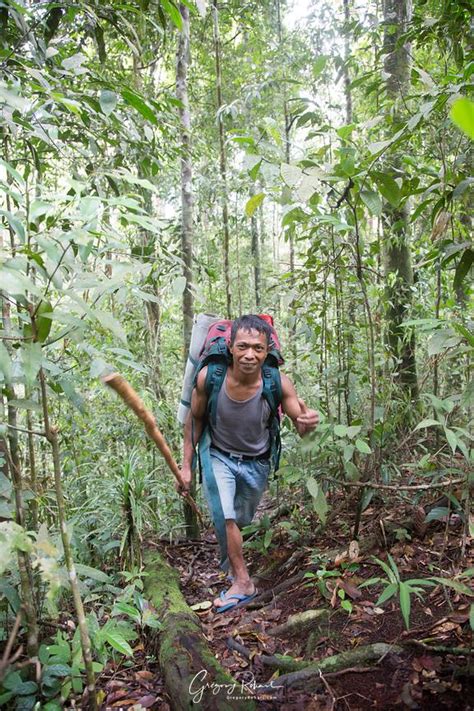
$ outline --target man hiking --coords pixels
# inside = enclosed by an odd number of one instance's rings
[[[286,375],[267,366],[273,330],[266,321],[256,315],[245,315],[235,320],[232,325],[229,344],[230,361],[226,367],[217,394],[213,394],[208,376],[209,364],[198,371],[191,399],[191,413],[185,424],[183,460],[181,472],[183,484],[177,490],[186,495],[191,484],[194,446],[198,442],[205,495],[209,505],[222,553],[221,566],[226,571],[230,565],[233,578],[230,588],[213,602],[216,612],[224,612],[247,603],[257,594],[243,558],[241,528],[251,522],[266,487],[272,461],[277,466],[278,456],[272,456],[275,445],[275,424],[279,425],[278,405],[289,416],[301,437],[314,430],[319,420],[317,412],[309,409],[297,395],[294,386]],[[210,413],[211,397],[215,402],[213,417]],[[268,390],[278,390],[277,402]]]

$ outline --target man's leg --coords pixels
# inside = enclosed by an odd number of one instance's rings
[[[255,460],[250,462],[239,462],[236,478],[236,491],[234,501],[236,520],[230,520],[226,518],[227,545],[229,558],[234,578],[233,584],[227,592],[226,596],[236,593],[250,595],[255,592],[255,587],[251,580],[243,557],[241,528],[251,523],[257,507],[267,485],[268,476],[270,467],[268,462]],[[214,607],[222,606],[228,603],[219,598],[214,601]]]
[[[255,591],[255,587],[251,581],[243,556],[242,545],[242,535],[235,521],[231,519],[226,519],[227,546],[228,554],[232,571],[234,578],[232,585],[226,593],[226,597],[233,594],[252,595]],[[216,608],[229,603],[219,597],[215,599],[213,604]]]

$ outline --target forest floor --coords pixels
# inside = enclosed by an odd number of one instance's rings
[[[160,550],[173,566],[180,569],[183,593],[190,607],[202,603],[202,609],[197,609],[208,644],[224,668],[247,689],[253,688],[259,710],[364,711],[368,709],[451,709],[455,711],[468,711],[474,708],[474,672],[473,636],[469,622],[471,598],[454,589],[440,585],[423,588],[422,597],[411,594],[410,628],[406,631],[397,595],[378,607],[376,603],[383,588],[382,583],[360,588],[363,581],[375,577],[387,577],[372,555],[387,562],[387,551],[381,547],[350,561],[347,554],[348,535],[354,517],[347,509],[339,512],[337,526],[299,542],[290,541],[284,528],[279,527],[267,552],[245,549],[251,574],[267,569],[267,576],[257,578],[259,592],[271,591],[305,570],[326,570],[318,576],[297,579],[286,591],[240,609],[221,614],[214,613],[209,604],[227,585],[218,567],[217,546],[212,532],[208,531],[202,541],[160,546]],[[459,566],[462,526],[460,518],[453,513],[446,522],[432,522],[422,540],[401,530],[399,535],[406,540],[395,541],[389,551],[403,580],[452,576]],[[278,690],[271,696],[259,690],[273,678],[273,687],[278,687],[278,674],[263,661],[265,657],[279,654],[317,662],[342,652],[379,642],[395,646],[374,664],[358,664],[346,670],[322,675],[315,682]],[[114,671],[112,682],[103,680],[104,708],[129,708],[138,702],[144,707],[166,710],[169,706],[157,665],[146,661],[144,650],[137,649],[134,668]],[[359,539],[361,544],[380,529],[380,520],[406,521],[410,514],[399,502],[385,500],[372,505],[363,513]],[[315,609],[326,609],[326,619],[318,628],[300,627],[291,632],[272,632],[292,615]],[[271,511],[275,503],[266,498],[260,514]],[[462,569],[472,567],[474,563],[467,550]],[[334,551],[338,548],[343,554],[334,560]],[[310,530],[318,530],[316,518]],[[325,564],[325,551],[331,552]]]

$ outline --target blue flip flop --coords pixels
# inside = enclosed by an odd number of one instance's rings
[[[224,606],[214,607],[215,612],[219,614],[230,610],[245,606],[247,604],[258,594],[256,589],[253,594],[247,595],[236,593],[231,594],[227,596],[227,592],[222,591],[219,598],[223,601],[235,600],[235,602],[230,602]]]

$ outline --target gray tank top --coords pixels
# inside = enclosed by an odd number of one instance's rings
[[[268,403],[262,396],[263,382],[255,395],[245,401],[238,401],[230,398],[227,392],[227,377],[220,390],[217,401],[216,426],[211,432],[211,440],[214,445],[228,452],[239,455],[257,456],[266,452],[270,445],[270,437],[268,424],[271,413]]]

